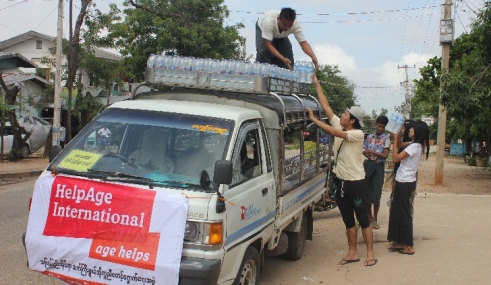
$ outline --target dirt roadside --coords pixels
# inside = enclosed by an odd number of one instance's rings
[[[343,266],[336,265],[348,251],[345,229],[338,209],[314,214],[314,238],[306,244],[304,255],[301,260],[294,262],[283,260],[279,258],[267,258],[264,271],[261,277],[261,284],[275,285],[304,284],[459,284],[489,284],[491,277],[487,252],[491,252],[489,240],[491,208],[491,171],[483,168],[466,166],[461,157],[445,157],[443,186],[434,186],[435,156],[431,156],[427,161],[422,162],[419,171],[418,193],[415,199],[414,234],[415,254],[410,256],[388,251],[387,232],[389,208],[384,204],[389,195],[388,186],[383,192],[378,222],[382,228],[374,231],[374,250],[378,263],[373,267],[364,267],[363,262],[366,257],[366,248],[359,230],[358,232],[358,248],[361,261]]]

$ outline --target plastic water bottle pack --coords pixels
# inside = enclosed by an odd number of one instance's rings
[[[166,75],[165,70],[178,70],[183,72],[178,73],[176,77],[183,77],[180,79],[176,79],[176,83],[187,83],[187,81],[191,81],[191,77],[186,75],[190,72],[206,72],[214,74],[228,74],[232,76],[240,75],[249,77],[243,79],[247,82],[253,81],[249,76],[256,76],[267,77],[306,83],[312,83],[311,77],[314,71],[314,68],[311,62],[304,61],[300,61],[295,64],[293,70],[284,69],[277,66],[265,63],[253,62],[246,62],[239,60],[233,60],[223,59],[219,60],[206,58],[200,58],[176,56],[166,55],[162,54],[158,55],[151,54],[147,61],[147,67],[157,69],[156,74]],[[229,87],[236,87],[240,88],[240,86],[226,86]],[[188,76],[190,80],[185,80]],[[175,71],[173,74],[176,75]]]

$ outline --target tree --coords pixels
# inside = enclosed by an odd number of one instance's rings
[[[14,134],[13,139],[13,143],[9,159],[14,161],[20,159],[21,155],[21,149],[24,144],[27,140],[31,134],[27,133],[23,138],[21,132],[23,128],[19,125],[16,114],[15,113],[15,109],[11,107],[9,108],[6,107],[2,109],[5,113],[5,117],[10,121]],[[0,69],[0,82],[1,86],[5,92],[5,102],[7,106],[14,106],[16,102],[17,96],[20,90],[19,84],[15,84],[13,88],[9,89],[3,79],[2,72]],[[3,150],[2,153],[3,156]]]
[[[80,41],[80,36],[81,30],[85,16],[87,12],[88,7],[92,0],[81,0],[81,5],[79,14],[76,21],[73,33],[73,36],[69,39],[67,61],[68,65],[67,78],[66,85],[68,89],[67,119],[67,141],[71,140],[72,127],[71,126],[72,92],[74,85],[75,79],[78,69],[80,65],[79,57]],[[70,31],[70,35],[72,35],[72,31]]]
[[[109,42],[115,42],[124,58],[124,62],[133,79],[142,82],[147,60],[150,54],[164,53],[169,55],[190,56],[204,58],[216,58],[239,59],[241,55],[241,46],[244,42],[244,38],[240,36],[238,30],[244,27],[242,23],[231,26],[224,26],[224,20],[229,14],[227,7],[223,4],[224,0],[143,0],[136,2],[130,0],[123,12],[125,16],[123,21],[107,25],[108,36],[103,39]]]
[[[451,127],[447,131],[447,137],[450,131],[452,136],[467,139],[476,138],[489,143],[491,136],[489,125],[491,118],[491,91],[489,87],[491,83],[491,1],[486,1],[483,8],[477,16],[472,25],[472,30],[456,39],[451,51],[450,62],[450,72],[441,75],[440,63],[441,59],[435,57],[427,62],[430,64],[420,69],[422,78],[415,81],[416,87],[414,102],[422,113],[436,117],[438,111],[440,81],[444,81],[443,97],[442,102],[447,108],[447,113]]]
[[[341,76],[341,72],[337,65],[324,65],[319,67],[319,69],[316,73],[317,78],[323,89],[324,93],[327,97],[329,101],[331,107],[334,113],[338,115],[343,112],[348,108],[355,105],[356,97],[354,94],[354,84],[345,77]],[[316,94],[315,87],[312,86],[311,94]]]

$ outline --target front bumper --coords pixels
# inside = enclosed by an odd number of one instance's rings
[[[182,256],[181,260],[179,276],[179,285],[216,285],[219,277],[221,266],[221,260],[210,260],[198,258],[194,258]]]

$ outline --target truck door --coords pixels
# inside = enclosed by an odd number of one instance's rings
[[[268,230],[266,226],[272,224],[275,214],[275,199],[276,195],[274,178],[269,155],[269,151],[265,151],[268,146],[262,127],[257,119],[243,124],[239,132],[233,151],[232,159],[233,163],[233,177],[231,185],[225,194],[226,198],[235,204],[235,207],[228,207],[227,212],[227,237],[225,243],[226,248],[242,242],[252,235],[261,235]]]

